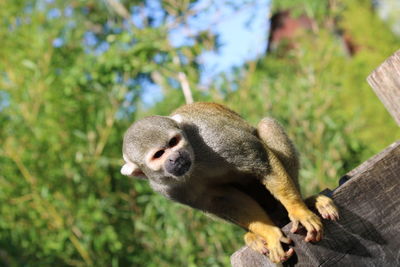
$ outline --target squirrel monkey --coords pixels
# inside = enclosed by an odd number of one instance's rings
[[[297,180],[299,165],[296,150],[281,126],[273,118],[263,118],[256,128],[250,125],[235,112],[221,105],[212,103],[195,103],[179,107],[170,117],[152,116],[141,119],[129,127],[123,138],[123,156],[125,163],[120,171],[124,175],[146,178],[153,189],[168,198],[219,217],[236,224],[248,230],[244,238],[247,245],[259,252],[268,255],[273,262],[281,262],[287,260],[294,252],[292,248],[284,252],[281,242],[287,243],[291,242],[274,223],[261,202],[261,205],[251,190],[241,190],[255,182],[270,192],[285,208],[292,223],[292,232],[296,232],[300,223],[307,229],[306,241],[316,242],[322,238],[323,228],[320,218],[308,209],[299,193]],[[312,200],[323,219],[338,219],[338,212],[331,198],[320,195]]]

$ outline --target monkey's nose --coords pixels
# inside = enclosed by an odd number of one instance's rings
[[[186,173],[190,168],[191,164],[190,155],[185,151],[178,151],[169,156],[168,158],[165,162],[165,168],[167,172],[176,176],[180,176]]]

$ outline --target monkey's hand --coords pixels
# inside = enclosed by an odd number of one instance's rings
[[[285,252],[282,247],[280,243],[281,242],[288,244],[292,241],[288,238],[284,237],[279,228],[274,227],[273,231],[265,231],[261,234],[268,236],[268,241],[264,238],[252,232],[249,232],[245,234],[244,238],[246,245],[256,251],[269,257],[272,262],[276,263],[283,262],[290,258],[294,253],[293,247]]]
[[[298,228],[300,223],[306,228],[307,232],[305,239],[306,242],[317,242],[321,240],[323,233],[323,227],[320,218],[307,208],[305,207],[299,207],[301,208],[296,208],[289,211],[289,217],[292,222],[292,227],[290,231],[293,233],[297,232]]]
[[[307,201],[310,205],[311,207],[315,206],[315,207],[324,219],[328,219],[333,220],[335,221],[339,219],[339,213],[338,209],[334,203],[332,199],[324,195],[318,195],[316,196],[310,197]]]

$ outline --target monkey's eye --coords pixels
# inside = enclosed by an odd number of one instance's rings
[[[171,138],[168,144],[169,147],[173,147],[177,145],[179,142],[179,138],[180,137],[176,136],[172,138]]]
[[[156,159],[160,158],[164,153],[164,150],[160,150],[158,151],[154,154],[153,158]]]

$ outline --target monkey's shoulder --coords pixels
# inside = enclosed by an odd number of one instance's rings
[[[204,132],[213,132],[215,131],[225,133],[233,130],[235,132],[246,132],[255,133],[255,128],[253,127],[238,114],[237,113],[222,105],[216,103],[212,103],[196,102],[196,103],[185,105],[181,107],[174,111],[171,115],[178,121],[185,123],[189,123],[196,126]]]
[[[175,110],[172,114],[172,115],[179,114],[183,115],[206,116],[220,116],[231,119],[236,120],[243,120],[241,116],[239,114],[223,105],[215,103],[205,102],[195,102],[197,103],[187,104],[182,106]]]

